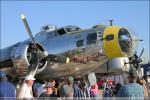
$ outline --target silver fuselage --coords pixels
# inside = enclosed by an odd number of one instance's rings
[[[105,53],[103,47],[103,34],[106,27],[106,26],[101,25],[101,26],[90,28],[91,29],[72,31],[67,31],[67,29],[66,28],[62,28],[51,31],[45,32],[43,31],[38,34],[34,37],[37,43],[39,48],[41,48],[42,51],[45,50],[50,54],[60,55],[62,56],[69,57],[70,59],[70,63],[64,64],[66,63],[59,63],[48,61],[43,61],[44,63],[38,69],[36,73],[36,77],[39,78],[43,79],[50,78],[54,78],[71,75],[73,76],[84,75],[93,72],[95,72],[96,69],[101,67],[104,63],[108,61],[108,58]],[[27,52],[30,52],[29,47],[30,49],[31,40],[29,39],[11,46],[0,50],[0,67],[1,69],[6,71],[8,75],[12,76],[13,77],[22,77],[27,74],[30,68],[31,62],[29,61],[32,56],[33,55]]]

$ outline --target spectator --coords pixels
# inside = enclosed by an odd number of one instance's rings
[[[87,99],[90,99],[90,93],[91,87],[87,80],[85,79],[84,78],[82,85],[83,96]]]
[[[61,79],[61,81],[58,87],[58,89],[60,97],[65,97],[65,89],[66,85],[66,81],[63,77],[63,79]]]
[[[108,79],[105,79],[103,83],[104,91],[107,87],[108,83]]]
[[[53,84],[49,82],[47,82],[45,86],[45,90],[47,90],[39,96],[42,97],[56,97],[56,96],[53,92],[53,88],[52,90],[53,86]]]
[[[116,97],[117,93],[119,90],[121,86],[121,85],[122,84],[118,83],[114,85],[116,86],[115,87],[113,92]]]
[[[104,94],[103,93],[104,97],[111,97],[112,95],[112,86],[113,88],[112,84],[112,80],[110,80],[106,79],[103,86],[104,86],[104,92],[103,90]]]
[[[144,99],[144,90],[143,86],[142,86],[137,83],[136,84],[137,79],[137,75],[136,71],[130,70],[128,74],[128,78],[129,82],[127,85],[123,86],[121,86],[117,94],[117,97],[126,97],[130,99]]]
[[[44,88],[47,82],[46,80],[42,80],[42,82],[41,86],[37,89],[37,93],[38,97],[47,90],[44,89]]]
[[[25,78],[25,80],[22,86],[21,87],[20,92],[18,97],[20,98],[27,99],[33,99],[34,97],[33,98],[32,86],[35,79],[33,75],[27,75]]]
[[[80,81],[76,81],[78,82],[74,82],[73,85],[74,93],[74,97],[77,99],[81,99],[83,96],[83,94],[81,90],[81,85]],[[80,86],[80,87],[79,88],[79,86]]]
[[[91,85],[91,97],[93,97],[95,99],[99,98],[99,95],[98,86],[96,82],[92,87]]]
[[[50,84],[51,83],[53,87],[52,86],[53,92],[57,97],[58,92],[57,94],[56,82],[55,80],[50,80]]]
[[[104,95],[104,97],[111,97],[111,92],[109,88],[105,88]]]
[[[1,71],[0,72],[0,100],[4,99],[8,97],[12,97],[15,98],[16,96],[16,90],[14,85],[7,81],[6,75],[5,72]]]
[[[64,90],[65,97],[70,98],[68,99],[73,99],[73,98],[76,99],[81,99],[82,95],[82,92],[79,86],[78,85],[80,84],[76,84],[74,81],[74,78],[70,76],[67,78],[67,83],[64,87],[63,90],[64,88],[63,92]],[[74,97],[75,97],[76,98],[74,98]]]
[[[144,78],[139,78],[137,82],[139,84],[143,86],[144,88],[144,95],[145,99],[148,99],[149,98],[148,91],[148,87],[146,81],[145,82]]]
[[[65,97],[70,98],[68,99],[73,99],[74,94],[74,90],[73,85],[74,81],[73,76],[72,78],[71,76],[67,78],[67,83],[64,87],[64,91]]]
[[[41,84],[39,80],[35,80],[37,81],[33,84],[33,93],[34,97],[38,97],[38,88],[41,87],[42,84]]]
[[[104,80],[101,78],[100,78],[97,83],[99,89],[103,89]]]

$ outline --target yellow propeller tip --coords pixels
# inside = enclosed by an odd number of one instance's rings
[[[66,63],[69,63],[70,61],[70,60],[67,56]]]
[[[21,19],[25,19],[25,18],[24,14],[21,14]]]

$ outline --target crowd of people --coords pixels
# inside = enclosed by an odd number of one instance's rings
[[[28,99],[43,99],[41,100],[50,99],[64,99],[62,100],[71,99],[75,99],[79,100],[84,99],[93,100],[105,98],[120,98],[119,100],[123,98],[134,99],[148,99],[149,97],[148,91],[149,89],[147,84],[150,77],[138,78],[136,73],[132,71],[129,72],[126,76],[127,80],[128,78],[128,83],[126,84],[121,84],[113,80],[110,80],[102,78],[98,79],[96,84],[95,82],[95,84],[91,86],[87,78],[75,79],[71,76],[65,77],[60,78],[60,80],[49,79],[45,80],[46,79],[41,80],[35,79],[33,75],[27,75],[24,79],[22,83],[20,84],[15,85],[7,80],[6,73],[2,71],[0,71],[0,100],[11,99],[15,99],[17,98],[25,100]]]

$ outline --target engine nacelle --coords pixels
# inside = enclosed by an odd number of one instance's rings
[[[16,75],[20,77],[22,77],[26,75],[29,70],[33,67],[37,67],[36,66],[32,66],[34,60],[36,60],[35,57],[35,53],[37,53],[33,51],[35,51],[35,49],[32,43],[24,42],[26,43],[18,43],[8,48],[2,49],[1,52],[0,59],[1,57],[0,62],[0,67],[3,71],[4,70],[10,74],[11,72],[11,76],[16,76]],[[39,70],[42,70],[47,64],[47,61],[43,60],[41,61],[39,61]],[[37,47],[39,51],[45,51],[43,47],[40,44],[36,43],[36,47]],[[39,72],[41,71],[37,71]]]
[[[29,45],[25,44],[19,44],[19,45],[13,48],[12,52],[11,56],[12,54],[11,58],[13,62],[13,65],[16,70],[17,73],[25,75],[27,73],[28,69],[29,65],[30,66],[29,62],[27,58],[27,52],[29,48]]]
[[[129,60],[128,57],[117,57],[119,58],[115,58],[111,59],[103,65],[98,69],[97,69],[96,73],[101,74],[112,75],[119,74],[123,72],[128,72],[130,68]]]

